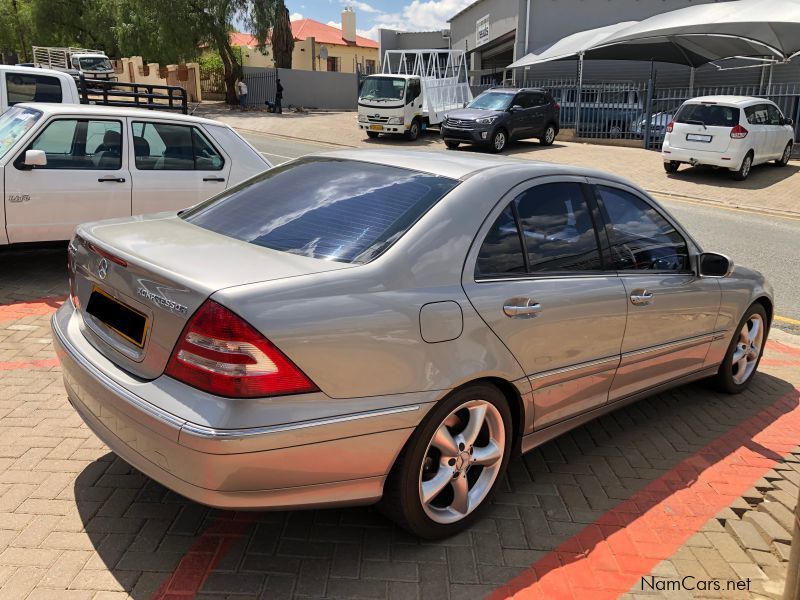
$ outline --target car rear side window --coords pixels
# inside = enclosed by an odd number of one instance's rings
[[[539,185],[528,190],[517,198],[517,208],[520,225],[527,250],[529,267],[532,272],[593,271],[602,269],[596,233],[590,212],[580,184],[571,182],[563,182]]]
[[[417,220],[458,184],[457,180],[401,168],[364,162],[332,158],[315,157],[294,161],[274,168],[182,213],[181,217],[189,222],[218,233],[272,249],[315,258],[351,263],[366,263],[382,253],[410,229]]]
[[[674,119],[676,123],[680,123],[699,124],[709,126],[733,127],[739,123],[740,117],[740,109],[737,107],[726,106],[715,104],[687,103],[682,106],[676,115]]]
[[[224,160],[203,133],[197,127],[155,122],[134,122],[132,125],[135,165],[138,170],[201,171],[217,171],[223,168]]]
[[[647,270],[683,272],[689,270],[689,260],[687,243],[681,234],[660,214],[649,204],[635,195],[620,189],[604,186],[596,186],[597,194],[600,200],[601,213],[608,226],[606,228],[616,268],[620,270]]]
[[[6,73],[6,81],[7,97],[9,106],[24,102],[39,102],[62,103],[62,91],[61,84],[58,78],[44,75],[23,73],[12,73]]]

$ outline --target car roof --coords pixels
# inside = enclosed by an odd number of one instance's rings
[[[692,98],[686,101],[688,103],[701,103],[705,102],[737,106],[743,106],[755,103],[772,102],[764,98],[742,96],[730,95],[710,95],[708,96],[704,96]]]
[[[525,91],[530,92],[532,91],[537,92],[546,92],[546,89],[529,87],[519,88],[497,87],[493,87],[483,91],[486,92],[498,92],[505,93],[514,94]]]
[[[16,65],[0,65],[0,72],[8,72],[29,74],[38,75],[44,75],[57,77],[63,79],[74,80],[73,76],[66,72],[53,69]]]
[[[492,173],[500,176],[505,172],[525,170],[532,177],[563,174],[608,179],[636,187],[625,179],[604,172],[575,166],[464,152],[408,150],[378,149],[364,149],[342,150],[310,154],[303,157],[328,157],[379,164],[412,170],[449,178],[463,180],[480,173]]]
[[[174,111],[160,110],[150,110],[142,108],[134,108],[107,106],[87,104],[26,102],[14,105],[41,111],[46,116],[63,114],[87,116],[144,118],[167,119],[227,127],[223,122],[190,115],[184,115]]]

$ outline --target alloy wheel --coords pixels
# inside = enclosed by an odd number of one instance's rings
[[[555,136],[555,131],[553,127],[552,126],[548,126],[545,133],[545,141],[548,145],[553,143]]]
[[[738,385],[745,383],[752,375],[755,370],[760,356],[764,338],[764,323],[760,314],[753,314],[744,324],[739,333],[739,337],[734,348],[732,360],[732,379]]]
[[[432,521],[442,524],[456,523],[475,510],[487,497],[502,467],[506,441],[505,427],[499,410],[491,403],[484,400],[470,400],[457,407],[439,425],[428,445],[419,476],[419,498],[424,511]]]
[[[741,167],[741,175],[742,179],[746,178],[749,174],[752,164],[752,159],[750,155],[747,155],[744,160]]]
[[[505,147],[506,143],[506,137],[504,131],[498,131],[494,137],[494,149],[499,152]]]
[[[791,157],[792,148],[792,144],[787,144],[781,159],[781,164],[788,164],[789,161]]]

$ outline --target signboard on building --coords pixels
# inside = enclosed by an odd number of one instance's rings
[[[486,15],[476,21],[476,47],[484,44],[489,41],[490,33],[490,15]]]

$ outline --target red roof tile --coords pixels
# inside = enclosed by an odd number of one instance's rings
[[[341,29],[310,19],[291,21],[293,36],[296,41],[301,41],[309,37],[314,37],[316,42],[322,44],[355,46],[365,48],[378,48],[378,43],[362,36],[356,36],[356,42],[352,43],[343,39]],[[257,45],[255,38],[250,34],[246,33],[232,32],[230,36],[230,43],[234,46],[244,46],[253,47]]]

